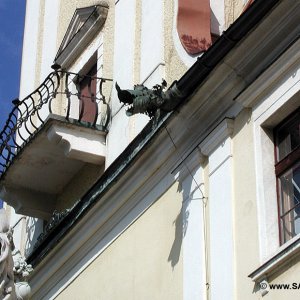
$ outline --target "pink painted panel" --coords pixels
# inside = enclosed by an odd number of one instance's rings
[[[181,42],[186,51],[190,54],[197,54],[202,52],[208,49],[212,45],[210,26],[211,22],[210,17],[211,13],[209,0],[178,0],[177,28]]]

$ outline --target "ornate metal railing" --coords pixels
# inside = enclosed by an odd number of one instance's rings
[[[103,84],[107,81],[113,81],[110,79],[87,76],[83,76],[75,73],[58,70],[49,74],[42,84],[33,92],[22,100],[16,99],[12,101],[14,107],[9,115],[4,127],[0,134],[0,177],[3,175],[10,163],[18,153],[19,151],[42,126],[50,114],[58,115],[62,117],[67,121],[77,122],[97,129],[106,130],[109,120],[109,108],[103,93]]]

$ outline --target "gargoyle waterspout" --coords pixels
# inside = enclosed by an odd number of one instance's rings
[[[126,113],[129,116],[140,113],[148,115],[151,118],[155,116],[157,111],[161,111],[160,110],[168,112],[174,109],[178,105],[180,98],[181,100],[180,94],[176,88],[176,85],[169,89],[170,90],[165,91],[167,84],[164,79],[161,85],[155,85],[151,90],[143,85],[135,85],[133,90],[122,90],[116,82],[116,88],[120,102],[128,106]]]

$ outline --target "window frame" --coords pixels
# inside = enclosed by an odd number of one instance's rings
[[[300,162],[300,146],[299,144],[290,152],[280,159],[279,156],[279,130],[283,128],[287,124],[295,119],[296,120],[300,120],[300,108],[299,108],[290,114],[274,128],[273,132],[275,165],[274,165],[276,180],[277,203],[278,211],[278,218],[279,240],[281,246],[299,234],[291,235],[290,237],[286,237],[286,234],[283,229],[284,225],[284,220],[282,219],[292,212],[296,207],[300,207],[300,203],[288,208],[288,210],[282,213],[283,207],[282,190],[281,182],[280,180],[281,176],[290,170],[295,166],[297,167]],[[300,129],[300,123],[299,126]]]

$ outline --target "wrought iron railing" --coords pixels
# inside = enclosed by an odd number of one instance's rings
[[[50,114],[58,115],[62,117],[67,121],[76,122],[97,129],[106,130],[110,118],[109,111],[109,107],[103,93],[103,84],[107,81],[113,81],[110,79],[87,76],[83,76],[75,73],[58,70],[49,74],[42,84],[33,92],[22,100],[16,99],[12,101],[14,107],[9,115],[4,127],[0,134],[0,177],[4,174],[7,168],[19,151],[42,126]]]

